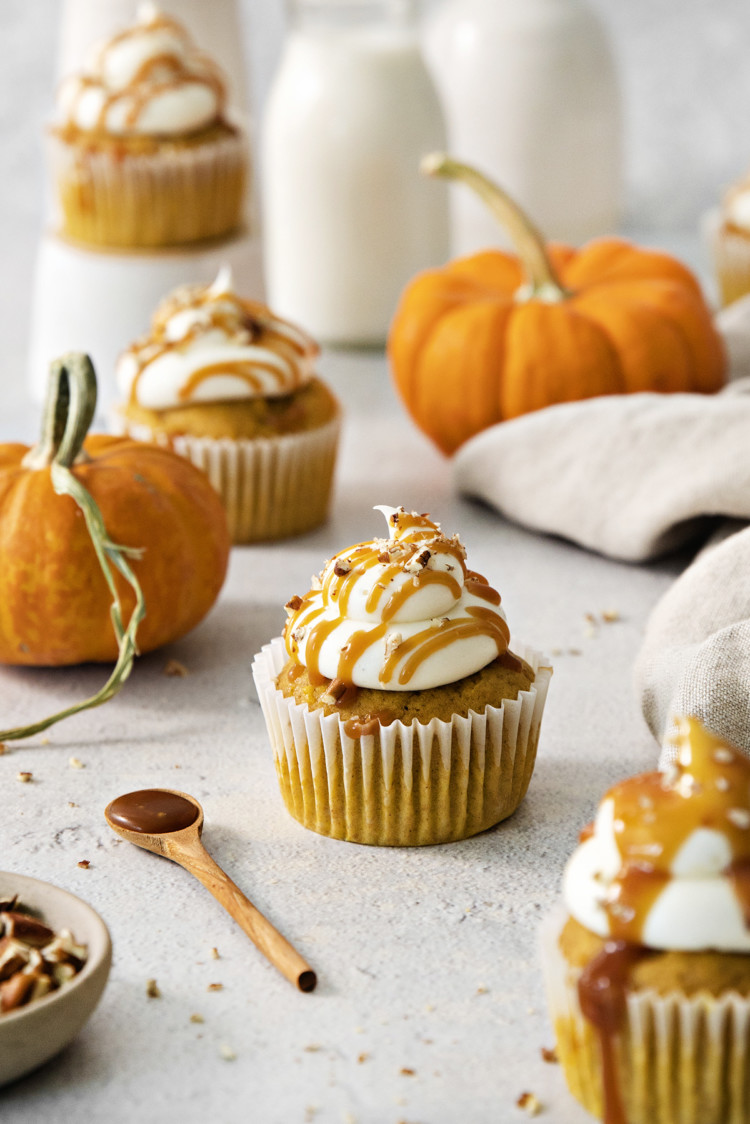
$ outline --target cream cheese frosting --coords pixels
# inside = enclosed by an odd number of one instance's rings
[[[135,25],[94,48],[83,74],[70,76],[63,81],[58,92],[58,107],[62,122],[87,132],[100,130],[115,136],[149,135],[178,136],[199,130],[221,118],[226,98],[224,82],[218,66],[194,45],[185,28],[176,20],[161,13],[153,3],[139,5]]]
[[[125,398],[149,409],[161,410],[197,402],[212,402],[287,395],[310,381],[319,349],[315,341],[295,325],[274,315],[265,305],[240,298],[234,293],[231,271],[224,267],[211,286],[182,286],[165,298],[154,312],[150,334],[139,339],[119,357],[116,373],[118,387]]]
[[[466,568],[466,551],[457,536],[447,537],[429,516],[385,506],[378,508],[388,521],[389,537],[361,543],[332,556],[306,596],[293,598],[287,605],[289,616],[284,635],[289,655],[305,665],[311,678],[339,679],[359,687],[400,691],[421,690],[451,683],[480,670],[508,649],[509,631],[498,593],[479,575]]]
[[[679,759],[664,773],[648,773],[625,780],[606,794],[598,810],[592,832],[575,851],[565,870],[563,892],[568,911],[583,926],[602,937],[621,938],[656,949],[680,951],[708,950],[750,952],[750,762],[742,752],[706,730],[696,719],[688,718],[679,723]]]

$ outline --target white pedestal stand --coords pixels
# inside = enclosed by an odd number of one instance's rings
[[[184,283],[211,283],[223,263],[232,266],[237,292],[251,299],[263,299],[260,243],[256,235],[245,235],[198,247],[152,252],[98,250],[68,241],[51,232],[42,237],[38,253],[32,303],[29,381],[33,401],[43,402],[50,360],[71,350],[83,350],[91,356],[98,376],[100,413],[119,398],[113,373],[119,353],[137,337],[147,332],[156,304],[171,290]]]

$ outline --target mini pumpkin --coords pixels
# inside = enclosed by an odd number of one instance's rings
[[[148,651],[177,639],[197,624],[213,604],[224,581],[230,546],[226,518],[220,499],[203,473],[167,450],[105,435],[86,436],[96,405],[96,378],[87,356],[72,354],[53,364],[41,442],[31,450],[20,444],[0,445],[0,663],[22,665],[67,665],[90,661],[123,661],[124,621],[131,620],[130,664],[134,650]]]
[[[531,221],[503,191],[476,170],[437,153],[423,162],[426,173],[463,181],[477,191],[509,233],[518,254],[490,249],[416,276],[403,293],[389,332],[388,352],[396,387],[415,422],[447,455],[487,426],[557,403],[605,395],[642,391],[673,392],[677,391],[716,392],[726,380],[726,359],[722,342],[694,275],[668,254],[642,249],[616,237],[594,240],[579,250],[565,245],[547,245]]]

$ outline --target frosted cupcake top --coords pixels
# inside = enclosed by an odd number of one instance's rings
[[[212,402],[287,395],[310,381],[319,349],[315,341],[295,325],[273,315],[264,304],[244,300],[233,292],[231,271],[223,268],[211,286],[186,285],[178,288],[161,302],[153,316],[150,334],[139,339],[119,357],[116,372],[118,387],[126,399],[149,409],[167,409],[198,402]]]
[[[593,825],[567,865],[564,877],[564,899],[571,915],[593,933],[659,949],[682,951],[714,950],[750,953],[750,760],[742,752],[706,730],[696,718],[686,718],[679,725],[677,762],[664,772],[645,773],[623,781],[605,794]]]
[[[734,187],[728,192],[723,204],[724,219],[729,224],[744,232],[750,233],[750,187],[746,181],[741,185]]]
[[[94,48],[84,73],[66,78],[59,88],[58,103],[61,122],[87,132],[100,131],[117,136],[180,136],[199,130],[220,119],[224,110],[226,94],[222,73],[214,61],[196,48],[185,28],[176,20],[160,12],[153,3],[139,5],[135,24]]]
[[[322,677],[361,687],[399,691],[418,690],[445,685],[477,672],[508,649],[509,633],[499,594],[479,575],[466,568],[466,552],[457,535],[448,539],[427,515],[381,506],[391,537],[362,543],[333,555],[305,597],[293,597],[287,605],[288,617],[284,635],[288,654],[306,667],[313,682]]]

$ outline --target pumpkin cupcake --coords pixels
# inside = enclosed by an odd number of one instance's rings
[[[117,366],[117,382],[125,400],[114,415],[114,428],[137,439],[170,447],[205,471],[224,501],[233,542],[240,543],[291,536],[323,523],[328,510],[340,423],[339,403],[325,384],[313,374],[320,348],[304,331],[273,314],[265,305],[242,299],[233,292],[231,272],[224,268],[211,286],[185,285],[168,295],[155,310],[150,333],[138,340],[120,356]]]
[[[149,3],[139,6],[136,24],[95,48],[85,72],[65,79],[58,92],[58,121],[51,130],[51,158],[64,235],[94,246],[144,248],[182,245],[230,234],[241,225],[248,161],[248,147],[243,130],[227,116],[225,81],[216,63],[196,48],[183,25]]]
[[[750,176],[728,188],[721,204],[718,218],[712,231],[714,258],[721,304],[725,306],[750,293]]]
[[[748,1124],[750,1110],[750,759],[691,719],[679,723],[678,761],[666,770],[632,777],[610,789],[567,867],[563,887],[565,907],[547,921],[544,933],[545,969],[559,1055],[570,1090],[592,1114],[610,1124]]]
[[[253,672],[274,752],[282,795],[290,813],[312,831],[355,842],[385,845],[417,845],[459,840],[488,828],[513,813],[525,795],[534,765],[542,715],[551,669],[536,652],[516,647],[516,654],[509,652],[509,631],[498,593],[480,576],[467,568],[464,548],[456,535],[448,539],[428,516],[383,506],[390,537],[356,545],[331,557],[310,591],[287,602],[289,617],[284,633],[256,655]]]

